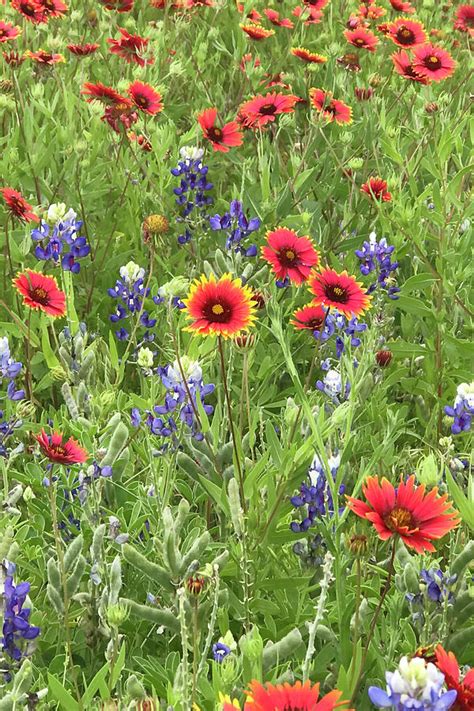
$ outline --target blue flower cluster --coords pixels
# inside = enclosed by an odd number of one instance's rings
[[[324,561],[324,557],[327,551],[327,547],[322,535],[318,533],[306,541],[297,541],[293,546],[293,552],[300,558],[301,562],[310,567],[318,567],[322,565]]]
[[[303,482],[300,487],[299,493],[291,498],[291,502],[294,507],[299,510],[303,517],[301,521],[293,521],[290,525],[290,529],[295,533],[304,533],[315,524],[315,520],[329,513],[330,517],[334,512],[334,504],[332,496],[327,480],[323,465],[318,455],[315,455],[308,473],[309,483]],[[332,477],[335,480],[340,463],[340,455],[330,456],[328,461]],[[346,486],[342,485],[339,488],[339,494],[343,494]]]
[[[322,343],[326,342],[336,333],[335,343],[336,349],[336,357],[339,359],[344,352],[346,347],[345,336],[350,337],[350,343],[352,347],[358,347],[362,342],[360,338],[357,334],[362,333],[367,330],[367,324],[359,321],[355,316],[349,320],[343,315],[334,310],[333,312],[326,315],[323,329],[316,329],[313,333],[314,338]]]
[[[173,191],[176,196],[176,203],[179,207],[179,215],[177,222],[182,223],[184,231],[178,238],[178,244],[187,244],[192,238],[192,230],[197,217],[202,219],[207,218],[206,208],[213,203],[212,197],[205,194],[213,188],[213,183],[209,182],[207,177],[208,167],[202,163],[203,149],[185,147],[180,150],[181,159],[176,168],[170,169],[173,176],[181,178],[179,187],[174,188]],[[193,212],[193,219],[189,219]],[[199,212],[195,213],[196,208]]]
[[[377,281],[369,287],[368,293],[373,293],[379,287],[386,291],[388,297],[394,300],[398,299],[398,292],[400,292],[400,288],[393,284],[393,279],[392,274],[398,267],[400,263],[391,261],[391,255],[396,247],[388,245],[386,238],[383,238],[377,241],[376,233],[372,232],[369,236],[369,241],[364,241],[362,249],[354,251],[360,262],[360,272],[365,276],[373,272],[377,273]]]
[[[326,374],[322,380],[316,380],[316,388],[330,398],[335,405],[339,405],[341,401],[347,399],[350,392],[350,384],[347,380],[344,386],[343,386],[341,374],[338,370],[331,368],[330,359],[327,359],[321,363],[321,367]]]
[[[453,406],[445,406],[444,411],[448,416],[453,418],[453,422],[451,426],[451,430],[453,434],[458,434],[469,431],[471,426],[471,419],[474,414],[474,383],[469,384],[463,383],[457,387],[457,394]]]
[[[412,617],[414,621],[423,621],[423,612],[426,600],[436,603],[442,603],[446,601],[449,604],[453,604],[455,598],[452,589],[457,580],[457,575],[450,575],[444,572],[440,569],[422,569],[420,575],[420,592],[415,594],[411,593],[407,593],[405,597],[414,610]]]
[[[212,649],[213,657],[216,662],[222,663],[225,658],[231,654],[231,649],[225,644],[221,642],[213,643]]]
[[[118,301],[115,312],[109,316],[110,321],[115,324],[139,313],[142,309],[144,300],[149,294],[149,288],[146,288],[144,281],[145,271],[133,262],[129,262],[128,264],[120,268],[120,277],[113,288],[108,288],[108,295]],[[140,322],[143,327],[147,329],[153,328],[156,324],[156,319],[151,319],[147,310],[142,310],[140,317]],[[122,326],[115,334],[118,339],[124,341],[129,338],[129,331]],[[143,340],[153,340],[153,335],[146,332]]]
[[[7,399],[14,402],[25,398],[25,391],[17,388],[15,380],[20,374],[22,369],[22,363],[14,360],[11,356],[8,338],[3,336],[0,340],[0,386],[2,386],[4,380],[7,381],[6,393],[0,399]],[[15,429],[21,425],[21,421],[14,415],[9,418],[4,409],[0,409],[0,456],[4,457],[8,457],[8,451],[6,445],[6,441],[13,433]]]
[[[248,257],[253,257],[257,255],[257,246],[254,244],[247,246],[244,243],[251,234],[260,228],[261,222],[258,217],[250,218],[246,217],[241,202],[236,199],[230,202],[229,210],[221,216],[217,214],[209,218],[209,223],[212,230],[217,231],[224,231],[226,234],[226,249],[234,251]]]
[[[189,361],[183,357],[182,364],[186,376],[187,388],[184,383],[177,363],[158,368],[158,374],[167,390],[164,405],[155,405],[151,411],[147,411],[146,423],[151,433],[166,438],[171,438],[174,446],[179,446],[179,442],[175,434],[178,429],[178,421],[184,423],[193,437],[200,442],[203,438],[194,414],[197,409],[197,395],[199,397],[206,415],[212,415],[214,407],[204,402],[205,397],[213,392],[215,388],[214,384],[204,384],[202,377],[202,371],[199,363]],[[133,426],[138,427],[141,421],[141,414],[137,407],[132,409],[131,420]],[[169,445],[165,444],[162,451],[166,451]],[[189,401],[188,390],[193,402]]]
[[[62,269],[77,274],[80,270],[79,260],[86,256],[90,253],[90,247],[85,236],[79,235],[83,222],[76,219],[76,213],[71,209],[57,220],[53,226],[42,220],[38,228],[32,229],[31,238],[38,243],[35,249],[35,256],[40,260],[52,260],[56,265],[60,260]]]
[[[24,608],[25,601],[30,589],[30,583],[22,582],[15,586],[13,577],[16,565],[6,560],[2,566],[4,578],[3,599],[3,635],[0,639],[1,649],[6,656],[18,663],[31,652],[31,643],[40,633],[40,628],[30,624],[29,620],[31,612],[31,608]],[[7,681],[9,676],[7,671]]]

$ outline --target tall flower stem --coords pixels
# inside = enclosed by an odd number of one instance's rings
[[[309,633],[308,644],[303,667],[303,682],[309,680],[309,672],[311,661],[314,655],[315,649],[315,641],[317,628],[324,616],[326,602],[329,586],[333,578],[332,573],[332,569],[334,561],[333,555],[328,551],[325,556],[323,567],[323,578],[320,585],[320,593],[314,619],[309,626]]]
[[[31,353],[30,349],[31,331],[31,309],[29,309],[27,319],[27,332],[25,340],[26,358],[26,386],[28,398],[31,401],[33,397],[32,374],[31,371]]]
[[[392,548],[389,564],[387,579],[371,622],[367,636],[366,643],[362,655],[359,672],[355,682],[349,706],[353,705],[362,677],[370,646],[378,619],[388,592],[390,588],[394,570],[394,564],[396,549],[396,544],[397,540],[395,536]]]
[[[236,469],[237,469],[242,508],[245,514],[246,512],[246,505],[244,489],[243,475],[237,443],[232,413],[232,407],[227,378],[222,337],[218,335],[218,349],[220,357],[220,362],[225,396],[227,407],[230,428],[233,445]]]

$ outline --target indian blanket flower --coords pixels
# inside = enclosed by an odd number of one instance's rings
[[[472,37],[474,34],[474,5],[466,4],[467,5],[462,5],[457,8],[455,18],[454,24],[454,28],[461,31],[469,33]]]
[[[250,684],[245,705],[245,711],[334,711],[340,704],[341,692],[336,690],[332,691],[320,698],[319,693],[319,683],[312,685],[309,680],[302,684],[299,680],[291,685],[287,683],[274,685],[268,682],[263,685],[254,679]]]
[[[38,216],[32,211],[33,209],[31,205],[24,199],[20,192],[8,187],[0,188],[0,192],[2,195],[8,210],[12,218],[16,218],[22,222],[29,222],[33,221],[38,222],[39,220]]]
[[[257,41],[265,39],[275,34],[274,30],[267,29],[257,24],[250,23],[248,24],[240,24],[240,28],[246,33],[249,38]]]
[[[327,92],[321,89],[311,88],[309,92],[310,100],[313,107],[325,118],[330,122],[335,122],[340,125],[352,122],[352,109],[342,101],[334,99],[331,92]]]
[[[327,311],[319,305],[310,304],[296,310],[293,314],[293,318],[290,323],[298,330],[308,330],[313,332],[321,330],[326,319]]]
[[[130,12],[133,8],[134,4],[134,0],[98,0],[107,10],[114,10],[120,13]]]
[[[264,14],[271,23],[276,26],[283,27],[290,29],[294,27],[293,23],[290,19],[286,18],[280,18],[279,12],[271,8],[264,9]]]
[[[228,152],[230,147],[239,146],[243,143],[243,136],[236,121],[229,122],[220,127],[216,125],[217,112],[217,108],[210,108],[201,112],[198,116],[198,121],[203,132],[204,137],[211,142],[214,151]]]
[[[391,57],[396,72],[406,79],[426,85],[430,83],[430,79],[426,76],[423,76],[415,71],[413,67],[413,61],[409,54],[404,50],[393,54]]]
[[[271,266],[278,280],[288,279],[298,286],[308,279],[311,270],[319,264],[320,256],[311,239],[307,236],[299,237],[293,230],[283,227],[267,232],[267,244],[262,247],[262,256]]]
[[[392,8],[398,12],[413,14],[415,12],[415,8],[411,4],[411,2],[404,0],[389,0]]]
[[[415,708],[421,711],[445,711],[453,706],[456,700],[456,690],[445,691],[445,677],[434,664],[420,657],[409,659],[405,656],[401,659],[396,672],[386,672],[386,690],[373,686],[369,687],[368,694],[371,701],[377,708],[387,708],[396,711],[408,711]]]
[[[290,529],[295,533],[303,533],[315,525],[318,519],[327,514],[334,515],[334,504],[326,473],[321,460],[316,453],[309,469],[307,480],[302,483],[297,494],[291,497],[290,501],[300,515],[300,520],[291,522]],[[328,457],[329,470],[334,481],[340,464],[340,454]],[[338,492],[341,496],[345,493],[345,486],[340,485]]]
[[[369,308],[371,304],[371,296],[367,294],[363,288],[361,283],[357,281],[355,277],[350,275],[345,271],[339,273],[333,269],[329,268],[325,268],[320,271],[314,271],[310,277],[309,282],[309,287],[312,294],[314,303],[327,307],[334,308],[349,318],[354,316],[358,316]]]
[[[322,64],[327,62],[327,57],[311,51],[303,47],[293,47],[290,51],[292,55],[298,58],[307,63]]]
[[[74,55],[79,57],[83,57],[88,56],[94,53],[98,50],[100,45],[95,43],[87,43],[83,44],[70,44],[66,45],[68,50]]]
[[[52,65],[65,62],[65,59],[63,55],[59,53],[52,53],[46,50],[40,49],[38,51],[32,52],[28,50],[25,53],[25,57],[26,56],[39,64],[42,64],[52,66]]]
[[[65,293],[58,288],[55,278],[27,268],[24,272],[18,274],[13,281],[13,285],[22,296],[24,305],[35,310],[39,310],[52,317],[63,317],[66,313],[66,306]]]
[[[109,45],[109,51],[124,59],[128,63],[134,63],[142,67],[148,64],[149,65],[154,63],[154,58],[146,55],[149,39],[140,36],[131,34],[123,28],[118,28],[121,36],[119,39],[108,38],[107,41]]]
[[[387,24],[387,32],[384,34],[397,45],[403,48],[409,48],[426,43],[427,37],[422,23],[403,17]]]
[[[42,3],[37,0],[11,0],[11,6],[16,10],[27,20],[35,24],[43,23],[47,21],[46,15],[44,11]]]
[[[274,92],[263,95],[256,95],[251,99],[243,103],[240,107],[239,112],[243,125],[250,128],[260,128],[271,122],[273,122],[278,115],[285,113],[293,113],[295,105],[299,100],[297,96],[290,94],[283,94]]]
[[[452,652],[448,652],[439,644],[435,650],[435,659],[434,663],[445,678],[445,683],[448,689],[457,692],[454,711],[471,711],[474,707],[474,668],[467,671],[462,678],[457,658]]]
[[[32,609],[24,606],[30,591],[30,582],[22,582],[15,585],[13,576],[15,571],[15,565],[7,560],[2,565],[3,571],[0,577],[4,579],[3,589],[0,594],[2,601],[2,612],[3,620],[2,637],[0,637],[0,650],[8,657],[16,663],[18,663],[32,652],[32,641],[37,638],[40,633],[40,628],[31,624],[29,620]],[[11,678],[10,672],[6,669],[6,681]]]
[[[440,539],[459,524],[458,514],[452,507],[447,495],[439,496],[437,486],[426,494],[424,485],[415,486],[415,476],[410,476],[405,483],[402,479],[396,488],[384,477],[380,482],[378,477],[368,477],[363,486],[363,492],[368,503],[348,496],[348,506],[358,516],[371,522],[382,540],[386,540],[398,535],[408,547],[412,548],[418,553],[431,552],[435,551],[432,540]]]
[[[39,0],[43,11],[47,19],[52,18],[59,18],[64,17],[68,10],[68,6],[61,0]]]
[[[223,231],[227,234],[225,248],[248,257],[256,256],[257,252],[257,248],[255,244],[247,245],[245,243],[248,237],[254,232],[260,228],[260,219],[256,217],[247,217],[244,212],[243,207],[241,202],[237,200],[232,200],[228,211],[221,215],[217,214],[209,218],[209,223],[212,230],[217,231]]]
[[[52,463],[69,465],[83,463],[88,459],[88,453],[79,444],[74,438],[70,437],[67,441],[63,441],[63,435],[58,432],[48,435],[43,428],[40,434],[34,436],[39,445],[42,452]]]
[[[101,101],[107,105],[111,106],[117,103],[127,102],[131,104],[128,99],[124,97],[114,89],[100,82],[96,83],[86,82],[83,86],[81,93],[87,97],[87,101],[90,102],[97,100]]]
[[[441,81],[451,76],[454,72],[456,67],[456,63],[449,53],[440,47],[428,43],[414,48],[412,65],[414,72],[425,78],[435,82]]]
[[[361,191],[370,197],[371,199],[384,202],[390,202],[392,198],[391,193],[387,191],[387,182],[378,176],[374,177],[370,177],[361,187]]]
[[[371,52],[375,51],[379,41],[376,35],[372,32],[364,27],[358,27],[353,30],[348,29],[344,31],[344,36],[349,43],[359,49],[365,49]]]
[[[445,406],[444,411],[449,417],[453,418],[453,422],[451,426],[451,430],[453,434],[458,434],[469,431],[471,426],[471,419],[474,414],[474,382],[469,384],[465,383],[460,384],[457,388],[457,393],[452,407],[450,406]]]
[[[188,317],[193,322],[184,329],[203,336],[216,335],[226,338],[236,336],[253,326],[255,319],[256,303],[252,298],[252,292],[248,286],[242,286],[241,279],[233,279],[231,274],[225,274],[217,280],[213,274],[208,278],[204,275],[192,285],[187,299],[184,300]]]
[[[162,95],[153,88],[153,87],[146,83],[136,80],[128,86],[128,93],[133,103],[139,110],[151,115],[155,115],[163,110]]]
[[[20,27],[14,25],[10,22],[0,21],[0,43],[2,43],[16,39],[21,33],[22,31]]]
[[[32,230],[31,236],[34,241],[38,243],[35,249],[35,256],[41,260],[52,260],[56,265],[60,262],[63,270],[70,271],[75,274],[80,272],[80,265],[79,260],[86,256],[90,253],[90,248],[86,238],[80,233],[83,222],[76,219],[77,215],[72,209],[67,211],[64,204],[50,205],[48,213],[48,221],[42,220],[39,227]]]

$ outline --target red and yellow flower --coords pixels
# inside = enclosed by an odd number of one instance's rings
[[[86,462],[88,458],[88,453],[79,444],[76,440],[71,437],[63,443],[63,435],[57,432],[53,432],[53,435],[48,435],[43,428],[41,433],[35,436],[36,441],[38,442],[43,453],[52,463],[69,465]]]
[[[11,6],[16,10],[27,20],[35,24],[45,23],[47,20],[42,4],[36,0],[11,0]]]
[[[24,272],[18,274],[13,281],[13,285],[22,296],[24,305],[32,309],[41,311],[52,317],[61,317],[65,315],[66,311],[66,302],[65,293],[58,288],[55,278],[35,271],[27,268]]]
[[[410,476],[406,482],[401,481],[396,488],[384,477],[380,482],[378,477],[368,477],[363,486],[363,492],[368,503],[352,497],[347,497],[349,508],[358,516],[371,522],[382,540],[386,540],[398,535],[407,546],[419,553],[436,551],[431,541],[441,538],[456,527],[460,521],[458,514],[453,508],[446,494],[440,497],[436,487],[426,494],[424,485],[415,486],[415,476]]]
[[[67,49],[73,54],[80,57],[88,56],[94,53],[98,50],[100,45],[95,43],[87,43],[83,44],[68,44]]]
[[[98,99],[108,105],[113,105],[117,103],[127,103],[131,105],[131,101],[121,95],[114,89],[100,82],[93,84],[95,83],[86,82],[81,93],[87,97],[87,101],[90,102]]]
[[[98,0],[106,9],[110,10],[114,10],[120,13],[130,12],[133,8],[134,4],[134,0]]]
[[[396,72],[406,79],[426,85],[430,84],[430,79],[420,75],[414,71],[411,58],[405,50],[393,54],[391,57]]]
[[[155,115],[163,110],[162,95],[148,84],[137,80],[128,86],[128,93],[133,103],[139,110],[151,115]]]
[[[11,216],[18,219],[23,222],[32,222],[30,221],[39,222],[39,217],[32,211],[33,207],[24,199],[20,192],[8,187],[0,188],[0,192],[2,195],[8,210]]]
[[[275,30],[267,29],[259,25],[252,23],[247,24],[240,24],[241,29],[253,40],[262,40],[270,37],[275,34]]]
[[[392,8],[398,12],[402,12],[412,14],[415,12],[415,8],[411,4],[411,2],[404,0],[389,0]]]
[[[229,122],[220,127],[216,125],[217,112],[217,108],[210,108],[205,110],[198,115],[198,120],[205,138],[210,141],[215,151],[228,152],[230,147],[239,146],[243,143],[243,136],[236,121]]]
[[[52,53],[42,49],[33,52],[28,50],[27,50],[24,55],[40,64],[50,65],[51,66],[55,64],[65,62],[65,59],[63,55],[59,53]]]
[[[454,24],[454,28],[461,31],[469,33],[472,36],[474,36],[474,5],[465,4],[457,8],[455,18]]]
[[[264,95],[257,95],[240,106],[239,113],[244,126],[252,128],[260,128],[264,126],[269,122],[273,122],[278,115],[285,113],[293,113],[295,105],[299,100],[297,96],[290,94],[283,94],[274,92]]]
[[[379,201],[387,202],[391,201],[392,197],[391,193],[387,191],[387,182],[378,176],[376,177],[370,177],[361,187],[361,192],[367,194],[371,199]]]
[[[456,67],[456,63],[449,53],[440,47],[428,43],[414,48],[412,66],[415,73],[425,78],[435,82],[441,81],[447,78],[453,74]]]
[[[16,26],[12,23],[3,21],[0,20],[0,43],[2,43],[16,39],[21,33],[22,31],[20,27]]]
[[[451,652],[447,652],[440,644],[435,648],[435,658],[434,663],[445,676],[445,683],[449,691],[454,689],[457,693],[456,700],[452,710],[456,711],[472,711],[474,708],[474,668],[467,671],[462,679],[458,662],[455,655]]]
[[[244,711],[334,711],[340,704],[341,691],[336,690],[332,691],[319,699],[319,683],[312,685],[308,680],[303,684],[299,681],[292,685],[288,683],[275,685],[268,683],[264,685],[254,679],[246,693],[248,697],[245,703]]]
[[[243,286],[240,279],[233,279],[231,274],[225,274],[217,280],[212,273],[209,278],[204,275],[192,285],[188,297],[184,301],[188,318],[192,319],[192,323],[184,329],[202,336],[217,335],[226,338],[235,336],[253,326],[255,319],[256,303],[253,299],[251,289],[247,286]]]
[[[427,42],[427,36],[422,23],[403,17],[387,24],[387,30],[385,35],[397,45],[403,48],[410,48]]]
[[[267,18],[272,24],[276,26],[288,28],[290,29],[294,27],[294,23],[290,19],[286,18],[281,19],[279,12],[270,8],[266,8],[268,9],[264,9],[264,13]]]
[[[118,28],[121,36],[119,39],[108,38],[107,42],[109,45],[109,51],[124,59],[128,63],[134,63],[142,67],[147,64],[150,65],[154,63],[154,59],[151,55],[145,56],[149,40],[141,36],[131,34],[123,28]]]
[[[262,247],[262,258],[271,265],[277,279],[283,280],[287,277],[292,282],[299,285],[308,279],[312,269],[318,265],[320,256],[311,239],[306,236],[300,237],[291,229],[280,227],[275,230],[267,232],[267,245]]]
[[[350,275],[345,271],[339,273],[333,269],[329,268],[324,268],[319,271],[315,271],[310,275],[309,282],[309,287],[313,297],[313,303],[321,305],[327,308],[334,308],[349,318],[353,316],[358,316],[371,307],[371,296],[367,294],[362,285],[354,276]]]
[[[296,310],[293,314],[293,318],[290,322],[296,329],[301,330],[317,331],[321,329],[326,318],[327,311],[319,305],[310,304]]]
[[[290,49],[291,54],[296,57],[307,63],[311,63],[320,64],[327,62],[327,57],[311,51],[303,47],[294,47]]]
[[[359,49],[365,49],[371,52],[375,51],[379,41],[376,35],[372,31],[360,26],[352,30],[349,29],[344,31],[344,36],[349,43]]]
[[[39,0],[43,11],[47,19],[52,18],[59,18],[64,17],[69,7],[61,0]]]
[[[321,89],[311,88],[309,94],[312,106],[325,118],[330,122],[335,121],[338,125],[347,124],[352,122],[352,109],[342,101],[334,99],[331,92],[327,92]]]

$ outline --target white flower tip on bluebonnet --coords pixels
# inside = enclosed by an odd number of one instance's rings
[[[194,361],[185,356],[181,357],[181,367],[187,381],[190,382],[200,382],[202,379],[202,370],[198,361]],[[181,385],[183,381],[178,361],[176,359],[173,364],[169,367],[167,375],[168,379],[177,385]]]
[[[162,298],[169,298],[178,297],[182,295],[187,293],[189,286],[189,280],[181,276],[177,276],[159,288],[158,295]]]
[[[3,358],[5,355],[8,359],[10,356],[10,351],[8,337],[4,336],[5,337],[0,337],[0,358]]]
[[[334,369],[330,369],[327,373],[324,379],[324,383],[327,389],[331,392],[335,394],[339,394],[342,389],[342,381],[340,373]]]
[[[470,383],[464,383],[460,384],[457,388],[457,396],[455,402],[456,405],[460,402],[464,402],[469,409],[474,411],[474,381]]]
[[[66,207],[65,203],[54,203],[49,206],[46,214],[47,221],[52,223],[56,223],[60,221],[65,217],[66,213]]]
[[[184,146],[179,150],[182,160],[199,160],[203,157],[205,149],[191,146]]]
[[[150,369],[153,365],[154,357],[153,353],[149,348],[145,347],[141,347],[138,352],[137,358],[137,362],[140,367],[146,369]]]
[[[129,261],[126,265],[121,267],[119,271],[120,276],[125,283],[133,284],[138,280],[143,278],[145,274],[145,270],[138,265],[132,261]]]

